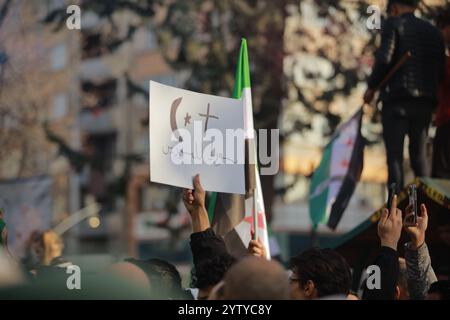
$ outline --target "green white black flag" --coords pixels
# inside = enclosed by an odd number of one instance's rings
[[[336,228],[348,204],[360,178],[363,167],[364,153],[364,139],[361,134],[361,127],[363,111],[361,107],[346,123],[340,126],[324,149],[321,161],[318,167],[313,174],[310,187],[309,204],[309,210],[314,230],[320,224],[326,224],[332,229]]]
[[[270,253],[268,232],[261,186],[257,165],[248,166],[247,170],[251,170],[255,172],[250,173],[254,178],[255,187],[254,194],[247,193],[245,197],[241,195],[224,193],[212,193],[211,200],[208,210],[213,229],[218,234],[224,237],[228,249],[230,253],[236,256],[240,256],[246,254],[248,244],[251,239],[251,233],[255,232],[257,238],[261,240],[264,244],[266,249],[267,258],[270,259]],[[244,127],[246,134],[246,140],[250,142],[249,147],[256,160],[256,146],[254,134],[253,115],[249,63],[246,40],[242,39],[236,73],[235,84],[233,94],[233,98],[244,100]],[[256,201],[252,198],[256,195]],[[256,207],[256,213],[252,208]]]

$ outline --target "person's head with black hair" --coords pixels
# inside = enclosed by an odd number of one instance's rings
[[[405,13],[413,13],[418,6],[420,0],[389,0],[388,3],[387,8],[387,12],[389,15],[394,17],[399,16]]]
[[[331,249],[325,249],[311,248],[294,257],[291,258],[291,268],[292,274],[290,278],[291,286],[291,295],[293,299],[304,300],[315,299],[333,295],[349,295],[351,284],[351,273],[349,265],[343,257],[335,251]]]
[[[182,287],[181,277],[175,266],[166,261],[159,259],[140,260],[132,258],[129,258],[124,260],[135,265],[144,271],[149,280],[152,296],[154,298],[179,300],[177,299],[187,299],[191,298]]]
[[[450,280],[441,280],[431,284],[426,297],[426,300],[450,300]]]
[[[208,299],[210,293],[214,286],[218,284],[223,278],[225,274],[228,270],[236,261],[236,259],[230,255],[218,255],[202,261],[198,263],[191,273],[192,277],[191,286],[199,289],[198,300],[204,300]]]

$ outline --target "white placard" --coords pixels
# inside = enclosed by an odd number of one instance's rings
[[[234,99],[198,93],[160,84],[150,80],[149,128],[150,154],[150,181],[186,188],[193,188],[192,179],[196,174],[200,174],[201,182],[206,191],[210,191],[245,194],[245,159],[243,103],[242,99]]]

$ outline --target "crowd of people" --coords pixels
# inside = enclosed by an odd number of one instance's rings
[[[5,239],[2,240],[3,251],[0,260],[0,299],[21,298],[101,298],[191,300],[291,300],[334,299],[343,300],[446,299],[450,299],[450,280],[437,280],[432,267],[425,236],[428,223],[428,210],[422,203],[416,226],[403,226],[403,213],[397,206],[397,195],[393,199],[391,208],[385,208],[378,223],[378,234],[380,242],[379,254],[372,265],[379,267],[379,286],[372,286],[362,281],[361,292],[351,292],[352,269],[343,256],[333,249],[310,248],[292,257],[287,269],[278,261],[267,259],[264,244],[256,239],[249,242],[247,256],[237,257],[230,255],[223,239],[214,232],[210,225],[205,204],[206,194],[197,175],[193,181],[194,189],[184,190],[182,200],[191,217],[193,229],[190,240],[193,263],[191,288],[183,288],[180,274],[174,264],[158,259],[143,260],[130,258],[114,263],[101,272],[82,276],[82,290],[68,290],[66,283],[68,276],[66,269],[72,264],[62,258],[62,242],[51,230],[32,237],[31,255],[37,258],[33,261],[16,261],[7,251]],[[410,240],[405,246],[405,257],[400,259],[397,249],[402,230],[409,235]]]

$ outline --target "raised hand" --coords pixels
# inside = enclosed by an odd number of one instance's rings
[[[417,217],[417,221],[416,225],[412,226],[405,226],[404,229],[409,235],[411,239],[411,248],[416,250],[419,247],[425,242],[425,234],[428,224],[428,215],[426,206],[423,204],[421,204],[420,209],[420,216]],[[404,217],[405,221],[411,217],[412,213]]]
[[[210,224],[207,211],[205,207],[205,200],[206,194],[200,182],[200,178],[198,174],[193,178],[194,189],[183,189],[183,202],[186,208],[191,216],[193,228],[193,232],[200,232],[204,231],[210,227]]]
[[[387,208],[384,209],[378,224],[378,235],[381,242],[381,246],[385,246],[397,250],[397,245],[401,235],[402,225],[402,211],[397,208],[397,195],[394,195],[391,207],[389,211]]]
[[[183,201],[186,208],[191,215],[195,210],[200,210],[205,208],[205,192],[200,182],[200,178],[198,174],[193,178],[194,189],[183,189]]]
[[[252,240],[249,242],[248,251],[251,255],[258,257],[266,258],[266,251],[265,247],[263,243],[260,239],[256,240]]]

